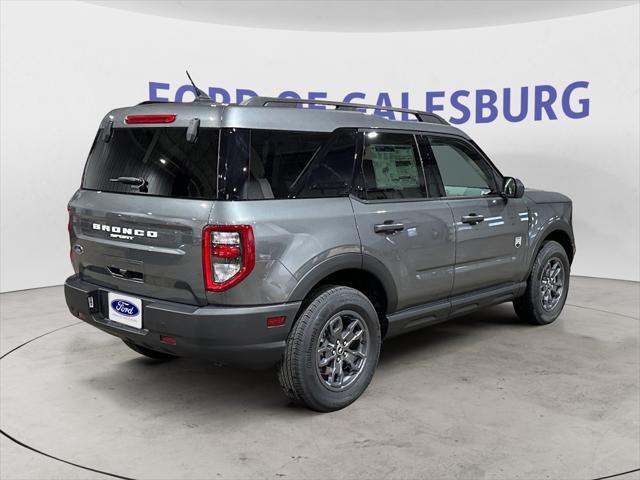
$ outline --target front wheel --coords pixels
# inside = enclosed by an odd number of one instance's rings
[[[345,407],[355,401],[369,385],[378,361],[381,341],[380,326],[376,311],[367,297],[359,291],[348,287],[326,287],[315,295],[300,316],[289,335],[283,357],[278,370],[278,379],[286,395],[295,402],[321,412],[334,411]]]
[[[563,309],[567,296],[569,287],[570,263],[565,250],[560,244],[554,241],[547,241],[536,256],[527,284],[527,287],[524,294],[513,302],[516,313],[522,319],[536,325],[545,325],[555,321]]]

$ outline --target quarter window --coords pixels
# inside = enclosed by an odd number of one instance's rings
[[[424,178],[415,142],[413,135],[372,131],[365,134],[364,150],[362,158],[362,173],[364,180],[366,198],[370,200],[383,199],[411,199],[427,197]]]
[[[221,189],[223,198],[236,200],[334,197],[347,196],[349,192],[355,164],[355,131],[339,130],[335,132],[304,132],[238,129],[223,129],[220,153],[220,169],[219,176],[224,186]]]
[[[491,168],[478,152],[469,145],[461,140],[445,137],[439,137],[429,136],[429,140],[444,186],[446,197],[474,197],[495,193],[495,181]]]
[[[248,199],[276,199],[291,198],[293,185],[330,137],[331,133],[297,132],[261,130],[252,130],[250,144],[250,167]]]
[[[353,170],[355,162],[355,145],[356,133],[351,131],[336,132],[330,140],[326,148],[309,163],[290,188],[290,196],[304,198],[344,196],[348,194],[353,175]]]

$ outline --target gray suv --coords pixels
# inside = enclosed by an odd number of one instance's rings
[[[320,412],[343,408],[359,397],[372,379],[383,340],[501,302],[513,301],[518,316],[534,324],[551,324],[561,312],[568,292],[570,267],[575,252],[570,199],[558,193],[526,189],[518,179],[503,176],[471,138],[433,113],[384,107],[414,121],[395,121],[365,112],[380,107],[324,101],[255,97],[239,105],[219,105],[202,95],[194,103],[146,103],[110,111],[102,121],[87,160],[80,188],[69,202],[70,257],[76,273],[65,281],[65,298],[72,315],[119,338],[134,351],[159,360],[198,355],[222,363],[255,368],[277,366],[279,380],[287,397]]]

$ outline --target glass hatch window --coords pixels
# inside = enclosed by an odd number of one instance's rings
[[[216,199],[217,156],[219,139],[219,129],[201,128],[196,141],[190,144],[186,139],[186,128],[170,127],[153,127],[151,128],[115,128],[109,141],[104,141],[101,130],[97,136],[88,158],[81,188],[109,192],[185,198],[208,199]]]

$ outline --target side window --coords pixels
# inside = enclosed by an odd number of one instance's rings
[[[347,196],[353,176],[355,160],[356,131],[340,131],[333,134],[327,146],[308,165],[291,187],[291,196],[300,198],[331,197]]]
[[[367,199],[371,200],[380,199],[411,199],[427,197],[423,174],[413,135],[372,131],[365,134],[364,149],[362,159],[362,172],[364,179],[364,187]]]
[[[261,130],[251,130],[251,136],[248,190],[247,195],[248,199],[277,199],[290,198],[294,195],[292,188],[298,179],[308,167],[321,148],[329,139],[331,133],[301,132]]]
[[[463,141],[452,138],[444,137],[428,136],[429,140],[444,186],[446,196],[450,197],[471,196],[480,196],[495,192],[495,181],[491,168],[476,150]]]

